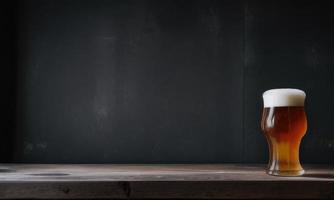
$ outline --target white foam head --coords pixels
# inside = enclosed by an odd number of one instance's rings
[[[304,103],[306,95],[304,91],[297,89],[283,88],[285,89],[274,89],[268,90],[263,93],[264,107],[274,107],[293,106],[304,106]]]

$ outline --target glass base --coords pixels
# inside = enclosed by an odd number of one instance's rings
[[[267,170],[267,174],[275,176],[289,176],[291,177],[296,176],[300,176],[304,174],[306,172],[303,170],[288,171],[272,170]]]

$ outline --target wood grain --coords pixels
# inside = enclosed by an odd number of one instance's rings
[[[166,198],[203,199],[278,199],[327,199],[334,198],[334,166],[306,166],[307,173],[301,177],[281,177],[269,176],[265,174],[263,165],[234,165],[230,164],[218,165],[116,165],[107,164],[99,165],[94,164],[82,165],[17,164],[5,164],[0,166],[0,199],[7,199],[78,199],[101,198],[115,199],[136,198],[143,199],[147,198],[162,199]]]

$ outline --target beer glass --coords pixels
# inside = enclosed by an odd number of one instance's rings
[[[302,137],[305,135],[307,128],[307,121],[304,109],[304,101],[306,96],[304,91],[296,89],[272,89],[263,93],[264,108],[263,109],[261,124],[261,128],[267,140],[269,148],[269,161],[267,169],[267,174],[281,176],[298,176],[303,174],[304,172],[299,160],[299,148]]]

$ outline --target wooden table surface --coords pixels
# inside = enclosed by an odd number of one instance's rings
[[[298,199],[329,199],[334,198],[334,166],[323,166],[319,165],[305,166],[306,174],[301,177],[278,177],[266,175],[264,171],[264,165],[204,164],[190,165],[128,165],[94,164],[82,165],[18,164],[1,164],[0,169],[0,199],[30,199],[34,198],[47,199],[90,199],[95,198],[118,199],[134,198],[139,199],[151,198],[158,199],[166,198],[215,199]]]

